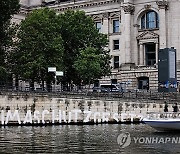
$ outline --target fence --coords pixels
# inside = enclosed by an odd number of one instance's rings
[[[11,86],[7,86],[1,85],[0,88],[0,94],[11,94],[13,93],[15,95],[46,95],[54,97],[58,97],[75,98],[80,98],[99,99],[111,100],[126,99],[136,99],[155,100],[163,100],[176,101],[180,101],[180,93],[176,92],[177,93],[169,93],[153,91],[152,90],[146,91],[139,91],[135,90],[123,92],[93,92],[92,89],[87,89],[79,91],[69,91],[71,92],[65,91],[58,91],[60,90],[50,92],[44,91],[41,90],[43,89],[40,89],[32,91],[29,88],[22,91],[20,88],[17,91],[16,88]]]

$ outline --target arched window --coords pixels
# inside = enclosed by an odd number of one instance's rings
[[[154,11],[148,11],[150,12],[146,12],[141,18],[141,29],[150,29],[159,28],[159,18],[158,14]]]

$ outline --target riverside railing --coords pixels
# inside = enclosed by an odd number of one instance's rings
[[[0,95],[4,94],[23,95],[46,95],[54,97],[58,97],[75,98],[80,98],[99,99],[113,100],[124,99],[136,99],[155,100],[163,100],[176,101],[180,101],[180,93],[178,92],[172,93],[158,92],[154,90],[144,91],[133,90],[129,90],[125,92],[93,92],[92,89],[85,89],[79,90],[65,91],[57,89],[57,91],[53,91],[49,92],[46,90],[43,91],[43,90],[39,88],[35,88],[37,89],[33,91],[28,88],[24,88],[23,90],[20,88],[16,89],[16,87],[12,86],[7,86],[2,85],[4,86],[0,86]]]
[[[158,120],[173,119],[180,119],[180,112],[147,112],[147,118],[150,120]]]

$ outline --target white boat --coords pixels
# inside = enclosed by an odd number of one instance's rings
[[[171,112],[161,113],[155,113],[151,112],[150,114],[149,112],[147,117],[142,119],[143,122],[156,129],[156,130],[163,131],[175,131],[180,130],[180,113],[176,112],[178,113]]]

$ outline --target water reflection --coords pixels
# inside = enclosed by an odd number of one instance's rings
[[[90,125],[78,126],[74,125],[60,126],[55,126],[33,127],[29,126],[17,127],[1,127],[0,140],[0,152],[3,153],[50,153],[109,153],[117,153],[132,154],[161,153],[167,154],[172,153],[178,153],[180,150],[180,143],[175,144],[169,143],[164,143],[159,144],[155,143],[149,144],[136,143],[133,141],[133,137],[163,137],[161,138],[170,137],[180,137],[180,134],[158,133],[153,129],[148,126],[143,124],[135,125],[129,125],[121,124],[123,125],[113,124],[115,125],[107,124],[101,125]],[[122,148],[117,144],[117,138],[119,134],[124,132],[129,132],[132,140],[131,143],[128,147]]]

